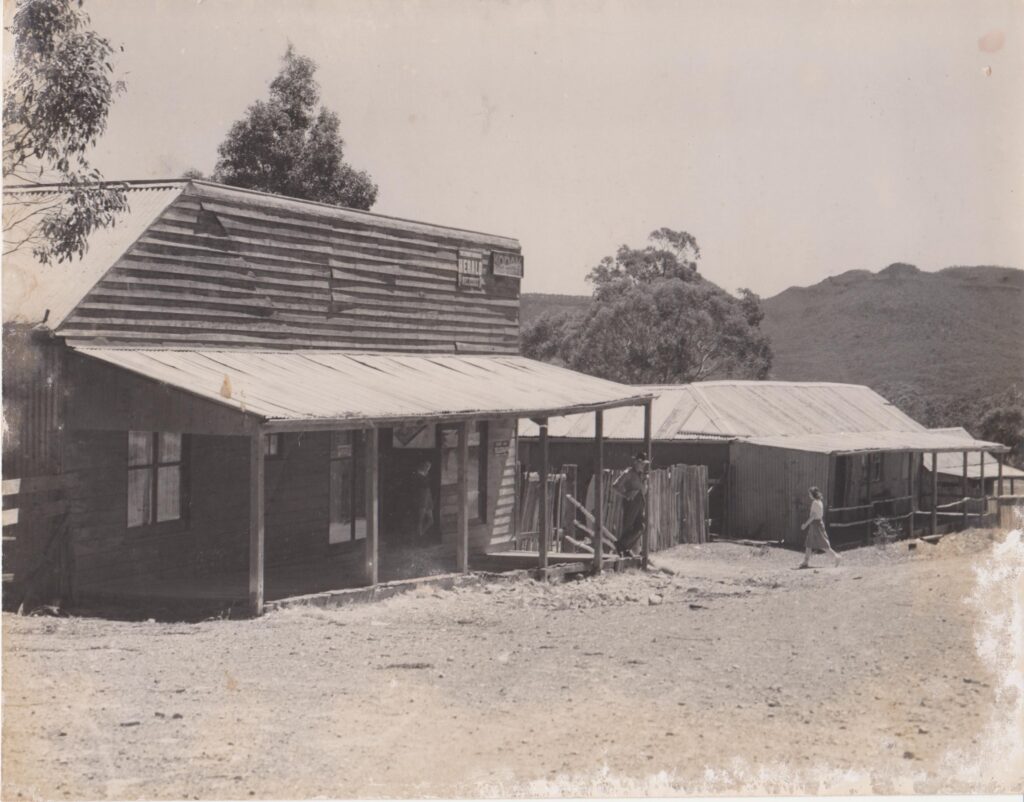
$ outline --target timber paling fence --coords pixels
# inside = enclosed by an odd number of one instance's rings
[[[648,491],[650,497],[649,550],[653,552],[682,543],[703,543],[708,541],[708,475],[706,466],[692,466],[679,464],[649,472]],[[593,551],[594,480],[590,479],[583,502],[578,491],[576,465],[563,465],[559,472],[548,474],[548,509],[552,551]],[[516,543],[517,550],[537,550],[541,525],[539,504],[540,488],[539,474],[532,472],[523,475],[520,483],[519,534]],[[624,498],[611,490],[613,482],[624,472],[605,469],[603,482],[604,522],[605,531],[603,541],[605,551],[614,552],[614,539],[621,533]]]

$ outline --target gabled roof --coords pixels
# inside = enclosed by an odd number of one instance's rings
[[[25,239],[46,209],[62,200],[59,186],[23,187],[5,187],[3,197],[4,253],[2,272],[3,323],[44,324],[55,330],[84,297],[186,187],[187,181],[141,182],[128,184],[129,211],[118,215],[114,227],[98,229],[91,234],[85,256],[58,264],[44,265],[36,260],[28,243],[9,253],[11,247]]]
[[[384,423],[388,421],[433,420],[465,416],[542,415],[642,402],[647,395],[642,389],[613,383],[519,356],[471,356],[337,352],[325,350],[293,351],[221,350],[157,350],[79,347],[74,350],[140,375],[274,422]]]
[[[84,257],[60,264],[45,266],[36,261],[29,244],[7,255],[10,246],[24,239],[46,209],[62,198],[61,185],[22,186],[4,187],[3,323],[44,324],[55,330],[104,276],[174,201],[183,194],[195,197],[214,208],[219,203],[242,200],[259,207],[267,215],[300,212],[313,218],[307,225],[329,232],[336,226],[355,224],[386,230],[399,230],[435,241],[439,239],[453,243],[452,247],[487,247],[514,252],[520,252],[520,243],[512,238],[438,225],[218,184],[210,181],[181,179],[166,181],[138,181],[116,182],[127,186],[129,211],[118,215],[114,227],[95,230],[90,236]]]
[[[655,440],[725,440],[852,432],[917,432],[926,429],[867,386],[817,382],[746,381],[714,381],[682,385],[643,385],[635,389],[656,394],[652,412],[652,433]],[[642,409],[621,409],[607,412],[603,418],[606,439],[642,439]],[[574,416],[549,421],[549,436],[567,438],[593,438],[593,416]],[[520,429],[522,436],[536,436],[536,427],[524,421]]]

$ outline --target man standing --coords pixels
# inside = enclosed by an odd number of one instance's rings
[[[650,464],[646,452],[638,452],[634,457],[632,466],[615,480],[611,488],[625,499],[621,532],[616,544],[616,550],[619,556],[636,557],[633,549],[640,538],[646,525],[647,474]]]

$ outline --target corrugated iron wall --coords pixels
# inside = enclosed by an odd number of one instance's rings
[[[30,329],[19,327],[5,327],[3,335],[3,408],[4,418],[3,441],[3,475],[4,479],[52,475],[60,472],[62,463],[64,372],[64,346],[51,340],[44,339]]]
[[[730,475],[728,520],[730,536],[762,540],[784,540],[791,545],[802,545],[804,536],[799,527],[807,517],[810,503],[808,489],[815,485],[827,494],[829,471],[829,455],[766,447],[739,442],[730,447],[732,469]]]

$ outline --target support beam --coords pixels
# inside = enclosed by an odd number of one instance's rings
[[[985,452],[979,452],[980,464],[980,479],[981,501],[981,517],[979,523],[979,527],[985,527],[987,518],[988,508],[988,497],[986,485],[985,464]]]
[[[265,517],[265,475],[264,432],[258,427],[250,437],[249,506],[249,610],[251,615],[255,617],[262,615],[264,602]]]
[[[969,494],[968,483],[968,452],[964,451],[962,456],[963,474],[961,484],[961,496],[963,500],[962,505],[962,529],[965,530],[968,528],[968,505],[967,498]]]
[[[651,496],[649,484],[649,474],[653,467],[652,440],[652,400],[648,399],[644,404],[644,450],[649,461],[648,474],[644,481],[645,505],[645,523],[642,533],[641,548],[642,569],[648,569],[650,538],[650,532],[652,524],[651,507]]]
[[[871,541],[871,535],[874,525],[874,499],[873,488],[870,486],[874,479],[874,458],[878,457],[881,459],[882,455],[868,452],[867,457],[867,531],[864,535],[864,546],[868,545]]]
[[[469,547],[468,528],[469,515],[468,504],[468,424],[465,420],[457,423],[457,522],[456,545],[456,571],[464,573],[469,571],[468,556]]]
[[[997,495],[1000,499],[1003,495],[1003,455],[997,453],[996,457],[998,466],[997,473]],[[997,510],[999,509],[999,505],[997,505]]]
[[[550,540],[550,521],[548,477],[549,454],[548,439],[548,420],[544,418],[537,421],[539,428],[540,469],[539,474],[540,485],[539,490],[539,501],[540,529],[538,539],[538,567],[540,571],[545,571],[548,566],[548,552]]]
[[[599,410],[594,412],[595,417],[594,490],[595,507],[594,511],[595,521],[594,531],[598,534],[594,539],[594,573],[602,572],[603,551],[600,534],[603,530],[604,520],[603,486],[604,482],[603,435],[603,411]]]
[[[364,441],[365,467],[365,500],[366,534],[364,557],[364,571],[365,583],[370,586],[376,585],[379,580],[378,562],[379,558],[379,430],[371,429],[365,432]]]
[[[915,479],[917,475],[916,466],[916,454],[913,452],[908,452],[908,493],[910,500],[910,506],[908,520],[908,537],[913,539],[915,530],[915,520],[918,504],[916,484]]]
[[[931,498],[932,504],[930,533],[933,535],[937,534],[938,490],[937,451],[931,453]]]

